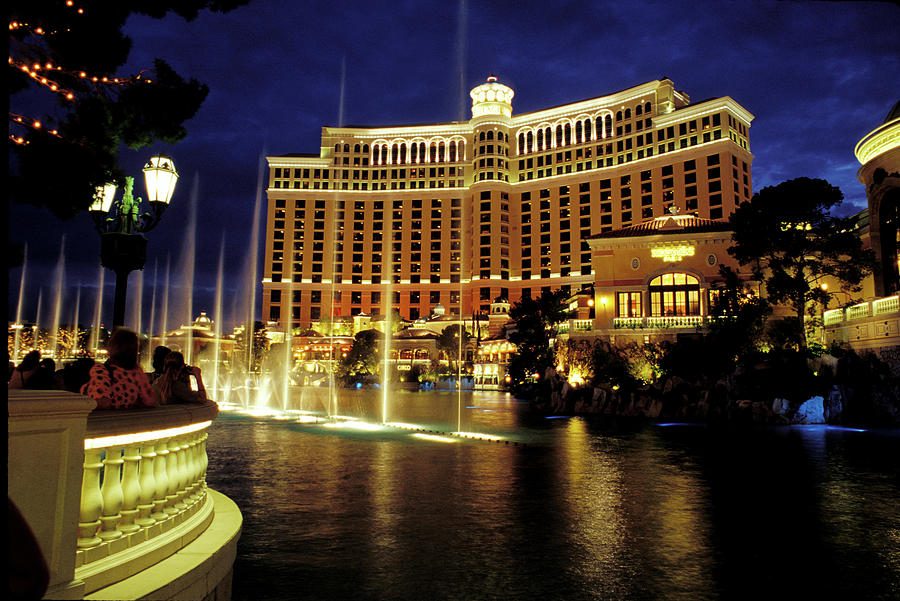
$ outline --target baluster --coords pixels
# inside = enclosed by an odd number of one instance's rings
[[[125,450],[123,458],[124,462],[122,478],[122,485],[123,499],[122,508],[120,512],[122,517],[118,528],[125,534],[135,532],[141,528],[135,521],[138,516],[138,505],[141,494],[141,486],[139,478],[139,466],[141,459],[140,447],[136,445],[129,445]]]
[[[199,459],[199,433],[195,432],[189,436],[189,460],[188,464],[189,468],[188,473],[188,499],[191,505],[195,503],[199,500],[199,470],[200,466]]]
[[[200,480],[201,486],[204,490],[203,494],[205,495],[206,481],[206,475],[208,464],[208,458],[206,450],[208,434],[206,430],[204,430],[201,435],[200,452],[201,465],[200,474]]]
[[[187,506],[185,499],[189,485],[187,460],[188,456],[189,444],[186,436],[182,436],[178,438],[178,450],[176,454],[177,459],[178,481],[178,486],[176,490],[176,500],[175,507],[181,511],[185,510]]]
[[[99,545],[102,541],[96,534],[100,524],[99,518],[103,509],[103,500],[100,488],[100,470],[102,466],[101,459],[102,449],[86,449],[83,471],[83,477],[78,528],[77,547],[83,549],[89,548]]]
[[[155,443],[150,442],[143,445],[141,449],[140,478],[140,495],[137,507],[139,514],[135,521],[139,526],[144,527],[151,525],[157,521],[150,516],[153,508],[153,500],[156,490],[156,484],[154,472],[156,455],[155,450]]]
[[[122,457],[122,447],[109,447],[106,452],[106,456],[103,462],[104,466],[103,481],[101,488],[101,494],[103,498],[103,510],[100,517],[101,527],[99,534],[100,538],[108,541],[122,537],[122,531],[117,527],[122,516],[119,512],[123,502],[123,494],[121,480],[121,468],[124,461]]]
[[[177,436],[169,439],[167,444],[168,450],[168,454],[166,458],[166,471],[168,479],[168,484],[166,492],[166,500],[165,513],[168,515],[174,515],[179,513],[180,508],[176,508],[178,497],[177,493],[181,486],[180,479],[180,473],[178,464],[180,447]]]
[[[169,486],[168,473],[168,453],[167,443],[164,439],[156,442],[156,458],[154,461],[154,477],[156,484],[156,488],[153,497],[153,512],[150,516],[157,521],[163,521],[168,517],[165,511],[167,499],[166,496]]]

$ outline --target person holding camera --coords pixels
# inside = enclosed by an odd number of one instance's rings
[[[206,391],[203,382],[200,368],[186,365],[182,353],[176,351],[169,353],[166,357],[162,375],[154,381],[153,386],[158,395],[161,404],[183,403],[190,402],[202,402],[207,400]]]

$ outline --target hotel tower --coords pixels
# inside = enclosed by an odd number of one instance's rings
[[[647,223],[674,212],[707,220],[723,220],[752,195],[749,127],[754,116],[728,96],[693,102],[668,79],[647,82],[615,93],[523,114],[513,114],[514,91],[493,77],[471,90],[471,120],[421,125],[370,127],[322,127],[320,153],[268,156],[265,267],[263,281],[263,320],[304,327],[328,317],[381,316],[389,307],[411,321],[431,315],[439,304],[448,315],[486,314],[497,297],[513,303],[527,295],[538,296],[542,290],[562,288],[574,293],[593,286],[591,236]]]

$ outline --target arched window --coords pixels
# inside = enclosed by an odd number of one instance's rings
[[[343,150],[345,152],[350,152],[350,146],[349,144],[345,144]]]
[[[604,121],[605,125],[605,133],[604,137],[611,137],[613,132],[613,128],[612,117],[610,114],[607,114]]]
[[[340,152],[341,148],[341,146],[338,142],[336,145],[335,143],[335,152]]]
[[[355,144],[354,148],[354,152],[357,153],[361,152],[361,148],[360,144]]]
[[[391,154],[391,163],[395,165],[398,161],[399,157],[399,148],[398,144],[393,144]]]
[[[402,144],[401,146],[400,144],[400,155],[399,162],[402,163],[406,163],[407,159],[407,146],[406,144]]]
[[[419,145],[419,163],[421,163],[425,162],[426,156],[426,146],[425,142],[420,142]]]
[[[369,146],[370,145],[366,144],[364,145],[362,150],[364,153],[368,153],[369,151]]]
[[[566,123],[564,127],[564,145],[571,145],[572,141],[572,129],[570,123]]]
[[[486,133],[485,131],[481,131],[479,134],[479,141],[484,141],[486,138]]]
[[[559,147],[563,145],[563,128],[561,124],[556,126],[556,147]]]
[[[673,273],[666,273],[656,277],[649,283],[650,305],[650,315],[655,317],[662,316],[673,316],[700,315],[700,295],[699,280],[695,277],[685,273],[677,272]]]
[[[381,147],[381,155],[380,164],[385,165],[383,164],[387,164],[388,160],[388,149],[387,144],[383,144]]]
[[[651,108],[652,106],[650,102],[648,101],[644,106],[644,111],[646,114],[650,114],[651,112]]]
[[[438,146],[438,158],[439,162],[444,162],[446,159],[445,147],[445,143],[444,142],[440,142]]]
[[[534,135],[532,131],[528,131],[526,138],[526,150],[529,154],[533,151]]]
[[[437,148],[436,144],[432,142],[430,145],[429,150],[429,161],[433,163],[433,162],[437,162]]]
[[[552,128],[548,126],[545,129],[545,134],[544,138],[545,144],[544,150],[548,150],[551,146],[552,138]]]
[[[544,134],[543,130],[538,130],[537,135],[537,147],[539,151],[544,149]]]
[[[584,137],[583,141],[587,142],[591,141],[592,137],[592,123],[589,118],[584,121],[583,129]]]
[[[640,116],[642,113],[642,105],[640,104],[638,104],[635,109],[635,116]]]
[[[494,138],[494,134],[493,130],[488,130],[486,134],[486,139],[489,140],[493,140]]]
[[[626,108],[624,114],[624,118],[627,119],[631,118],[631,110],[630,108]]]
[[[449,145],[449,162],[456,162],[457,158],[457,140],[452,140]]]
[[[622,111],[617,111],[615,119],[617,123],[618,122],[622,120]]]

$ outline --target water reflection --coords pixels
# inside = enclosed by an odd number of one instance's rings
[[[825,596],[888,597],[899,589],[898,467],[888,458],[898,456],[898,437],[874,433],[795,429],[748,431],[598,424],[581,418],[546,420],[530,417],[519,402],[495,393],[477,393],[464,400],[463,428],[516,436],[519,445],[459,439],[453,445],[415,439],[406,431],[336,432],[297,423],[225,414],[210,428],[210,485],[235,499],[246,517],[234,578],[234,599],[327,598],[380,599],[574,599],[670,598],[707,599],[817,593]],[[429,424],[437,430],[455,426],[456,393],[397,393],[394,415],[406,422]],[[341,410],[368,416],[372,395],[343,399]]]

